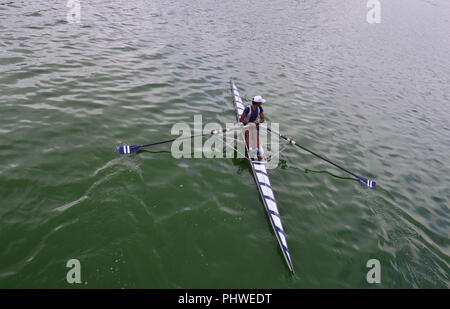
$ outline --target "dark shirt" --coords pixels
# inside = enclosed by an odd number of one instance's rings
[[[256,112],[258,112],[258,108],[254,111],[253,109],[252,111],[250,119],[247,121],[251,122],[254,122],[257,118],[260,115]],[[248,115],[250,107],[249,106],[245,108],[244,113],[244,114]],[[263,113],[263,108],[261,107],[259,107],[259,112],[262,113]]]

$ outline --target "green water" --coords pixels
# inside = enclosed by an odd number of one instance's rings
[[[450,194],[450,39],[448,35],[450,6],[445,0],[381,1],[382,22],[377,24],[366,23],[366,1],[269,1],[81,1],[81,23],[68,23],[66,1],[5,1],[0,2],[0,288],[450,288],[449,198]],[[281,132],[294,137],[299,143],[378,183],[377,190],[368,189],[328,164],[293,147],[284,149],[279,167],[269,171],[296,273],[290,274],[269,223],[248,163],[243,159],[173,159],[168,143],[134,155],[120,157],[117,145],[148,143],[172,138],[170,131],[174,122],[192,123],[194,115],[203,115],[203,121],[224,124],[236,119],[228,84],[232,76],[244,96],[263,95],[266,120],[279,123]],[[368,259],[379,259],[381,267],[381,284],[369,284],[366,279]],[[66,261],[77,258],[81,264],[81,284],[68,284]]]

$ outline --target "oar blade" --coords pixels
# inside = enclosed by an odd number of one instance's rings
[[[374,189],[376,188],[376,182],[368,179],[362,178],[364,177],[359,177],[360,182],[361,182],[367,186],[368,187]]]
[[[123,145],[119,146],[119,153],[122,154],[127,154],[136,153],[138,151],[142,148],[142,145],[130,145],[132,146],[126,145]]]

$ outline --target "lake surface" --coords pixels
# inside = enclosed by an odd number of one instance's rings
[[[450,288],[450,34],[450,3],[445,0],[381,0],[381,24],[367,23],[367,1],[212,1],[80,1],[80,23],[68,23],[69,9],[66,1],[0,1],[0,288]],[[291,276],[276,241],[246,159],[173,159],[169,143],[149,148],[134,155],[120,156],[116,148],[123,144],[144,144],[172,138],[171,130],[175,122],[193,124],[194,115],[202,115],[204,124],[214,122],[223,125],[236,120],[228,81],[233,77],[245,99],[260,94],[268,101],[263,104],[267,123],[278,123],[281,132],[357,174],[378,182],[375,190],[369,189],[334,167],[308,153],[290,145],[283,150],[278,167],[269,171],[296,274]],[[80,261],[82,283],[69,284],[66,279],[69,259]],[[380,261],[381,284],[370,284],[366,279],[369,259]]]

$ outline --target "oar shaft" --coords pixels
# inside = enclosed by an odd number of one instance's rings
[[[176,140],[182,140],[189,139],[197,137],[202,137],[216,134],[223,133],[242,128],[246,128],[248,126],[240,126],[242,127],[229,128],[225,128],[217,130],[212,130],[212,131],[208,133],[204,133],[190,136],[178,138],[175,138],[168,140],[152,143],[143,145],[140,147],[145,147],[157,145],[161,144],[168,143],[172,142]]]
[[[325,161],[342,170],[357,178],[359,178],[360,177],[350,171],[339,165],[322,156],[307,148],[299,144],[295,141],[294,140],[287,137],[280,133],[274,131],[269,128],[267,128],[269,131],[275,133],[290,143],[316,156]]]
[[[178,140],[193,139],[191,138],[201,137],[218,134],[220,133],[224,133],[228,132],[232,130],[243,129],[247,127],[248,126],[238,126],[240,127],[229,128],[225,128],[221,129],[213,130],[209,133],[204,133],[185,137],[175,138],[158,142],[151,143],[143,145],[125,145],[119,146],[119,150],[118,148],[120,154],[129,154],[138,152],[142,147],[146,147],[173,142],[173,141]]]
[[[368,186],[375,189],[376,183],[374,182],[357,175],[343,167],[333,162],[319,154],[318,154],[311,150],[299,144],[295,141],[292,139],[287,137],[282,134],[271,129],[267,127],[268,131],[276,134],[280,137],[292,144],[302,149],[303,150],[308,152],[321,159],[342,170],[356,178],[360,181],[364,183]]]
[[[189,138],[201,137],[210,134],[197,134],[199,135],[194,135],[186,137],[179,138],[175,138],[168,140],[158,142],[142,145],[142,147],[147,147],[161,144],[168,143],[172,142],[178,139],[178,140],[191,139]]]

